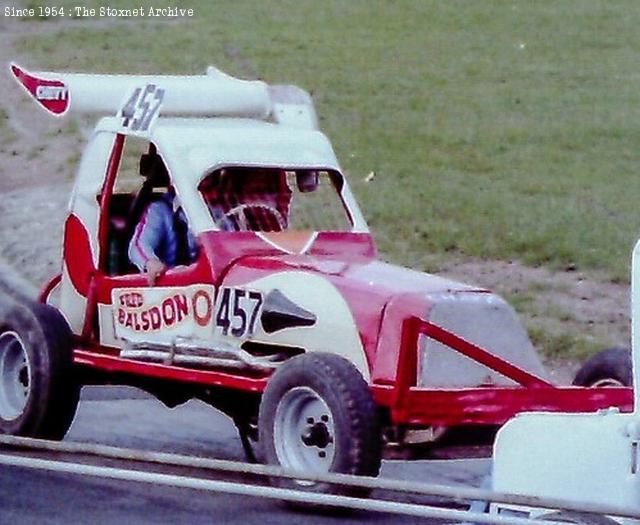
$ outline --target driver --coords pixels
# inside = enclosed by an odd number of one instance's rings
[[[196,240],[188,227],[186,216],[176,197],[173,186],[169,186],[167,193],[147,207],[135,229],[129,245],[128,253],[130,261],[142,272],[147,274],[149,285],[154,285],[157,279],[170,268],[182,264],[190,264],[197,258],[198,248]],[[200,188],[215,222],[221,230],[230,231],[235,229],[233,223],[224,215],[224,211],[219,202],[220,174],[214,174],[203,181]],[[158,156],[153,170],[164,170],[166,175],[166,167]]]
[[[154,285],[158,277],[165,273],[168,268],[181,264],[189,264],[197,258],[198,248],[195,239],[189,230],[184,212],[180,206],[173,186],[169,186],[167,192],[158,199],[150,203],[145,210],[136,226],[129,244],[128,255],[131,262],[142,272],[146,273],[150,285]],[[166,168],[161,158],[156,155],[148,176],[168,179]]]
[[[222,202],[222,184],[223,180],[227,174],[225,170],[221,170],[206,177],[199,185],[199,189],[204,198],[212,218],[219,229],[223,231],[233,231],[237,230],[236,226],[232,220],[225,214],[225,208]]]

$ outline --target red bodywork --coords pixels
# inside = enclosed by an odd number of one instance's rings
[[[625,412],[632,409],[633,396],[631,388],[599,388],[557,387],[460,338],[439,326],[406,313],[427,310],[426,304],[414,292],[430,282],[418,274],[378,262],[370,236],[362,234],[320,234],[306,255],[284,255],[251,233],[210,232],[201,239],[203,249],[199,260],[191,267],[169,271],[157,284],[164,286],[198,282],[235,285],[276,272],[293,269],[319,274],[333,282],[348,302],[356,321],[371,373],[373,397],[379,405],[389,408],[392,423],[417,427],[431,425],[453,426],[467,424],[498,425],[522,411],[590,412],[615,405]],[[200,370],[120,359],[114,349],[97,346],[92,321],[87,321],[75,353],[75,363],[112,373],[120,373],[255,392],[264,391],[268,377],[211,370]],[[419,334],[429,337],[517,382],[521,386],[513,387],[488,386],[458,389],[426,389],[416,387],[418,344]],[[73,231],[74,263],[68,266],[71,277],[90,299],[85,319],[93,319],[96,302],[109,303],[113,287],[143,286],[145,282],[141,274],[112,278],[89,266],[89,272],[81,268],[90,262],[90,254],[81,255],[80,246],[89,251],[88,236],[80,243],[77,238],[89,235],[72,215],[67,223],[67,234]],[[403,298],[403,309],[396,309],[384,317],[386,305],[399,297]],[[374,280],[377,285],[373,291],[365,284]],[[46,298],[52,286],[48,286],[42,297]],[[482,290],[472,290],[476,293],[488,293]],[[340,260],[334,255],[339,250]]]
[[[415,312],[427,312],[429,307],[423,293],[440,290],[443,284],[439,279],[379,262],[371,235],[362,233],[319,233],[305,254],[285,254],[253,232],[208,232],[199,238],[201,247],[199,259],[191,266],[173,269],[160,278],[157,285],[164,286],[204,283],[216,286],[242,284],[276,272],[295,270],[320,275],[336,287],[348,304],[356,323],[369,368],[374,399],[380,406],[387,407],[393,424],[417,427],[435,425],[452,426],[472,424],[500,425],[521,411],[589,412],[613,406],[625,411],[632,410],[633,397],[631,388],[597,388],[557,387],[519,368],[442,328],[417,316]],[[146,286],[145,277],[139,274],[111,277],[106,274],[107,228],[106,213],[100,217],[98,236],[100,254],[98,268],[94,267],[88,231],[79,218],[71,213],[65,225],[64,254],[67,271],[75,289],[87,299],[83,331],[77,338],[74,360],[77,365],[105,372],[160,379],[187,384],[220,387],[258,393],[263,391],[268,380],[267,374],[188,368],[128,360],[118,357],[118,349],[98,345],[95,318],[98,303],[110,304],[112,289],[121,287]],[[418,344],[421,335],[431,338],[516,382],[520,386],[510,387],[487,386],[456,389],[426,389],[416,387]],[[122,150],[123,137],[119,135],[115,141],[101,195],[101,210],[109,209],[112,189]],[[288,232],[269,233],[281,245],[295,243],[294,235]],[[460,288],[445,291],[487,294],[486,290],[456,285]],[[59,276],[46,286],[40,299],[45,301],[59,281]]]

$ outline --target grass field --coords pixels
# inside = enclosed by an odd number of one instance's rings
[[[236,76],[297,84],[313,92],[323,130],[329,135],[385,257],[397,263],[431,271],[468,257],[492,260],[518,260],[527,265],[584,271],[617,282],[629,281],[629,253],[640,229],[640,178],[636,172],[640,159],[640,74],[638,70],[640,6],[636,1],[466,1],[276,0],[261,2],[220,0],[213,2],[184,0],[180,7],[194,7],[197,16],[188,20],[121,19],[85,26],[71,19],[58,31],[25,38],[21,44],[30,59],[27,67],[127,73],[198,73],[211,63]],[[141,2],[112,1],[112,7],[137,7]],[[371,170],[378,174],[371,183],[363,180]],[[83,6],[100,6],[103,2],[84,0]]]
[[[518,259],[527,264],[603,271],[613,280],[628,280],[628,253],[640,227],[637,141],[640,134],[640,77],[636,65],[640,49],[637,28],[640,23],[640,5],[635,1],[493,2],[405,0],[396,2],[344,1],[291,1],[261,2],[184,2],[196,10],[194,19],[181,23],[159,23],[147,18],[134,25],[84,29],[70,27],[52,35],[28,39],[23,44],[38,66],[104,71],[194,73],[213,63],[233,75],[262,77],[268,81],[297,83],[313,92],[324,129],[331,138],[386,256],[401,263],[435,270],[442,259],[464,255],[492,259]],[[378,175],[370,185],[361,180],[373,169]],[[133,6],[125,1],[109,5]]]

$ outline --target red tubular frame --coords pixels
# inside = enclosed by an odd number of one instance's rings
[[[506,361],[441,327],[417,317],[411,317],[404,321],[395,382],[394,386],[382,385],[373,385],[374,398],[378,404],[390,407],[392,423],[412,426],[441,425],[452,426],[468,424],[500,425],[518,413],[526,411],[575,412],[590,412],[615,406],[623,411],[631,411],[633,406],[633,392],[631,388],[600,388],[558,387]],[[453,389],[425,389],[416,386],[417,373],[418,343],[420,334],[427,336],[509,378],[522,386],[502,387],[494,386]]]
[[[53,291],[60,283],[62,278],[62,274],[60,273],[50,279],[41,291],[38,297],[38,302],[43,303],[47,303],[50,295]]]
[[[113,192],[113,188],[119,168],[125,141],[125,134],[118,133],[115,137],[113,148],[108,162],[106,176],[100,195],[100,210],[104,211],[100,214],[98,230],[99,259],[98,269],[103,270],[106,268],[108,255],[107,239],[108,235],[109,209]]]
[[[100,214],[98,226],[98,249],[99,253],[98,268],[91,274],[88,293],[83,327],[81,336],[81,340],[86,343],[91,343],[94,330],[94,323],[97,312],[97,273],[105,270],[107,264],[108,252],[108,220],[109,214],[105,212]],[[125,135],[118,133],[115,137],[113,147],[109,159],[107,167],[106,178],[102,187],[100,197],[100,210],[109,210],[114,185],[120,164],[125,140]]]
[[[202,370],[178,367],[155,363],[142,362],[119,358],[119,357],[82,349],[74,349],[74,364],[80,365],[113,373],[122,373],[168,380],[212,386],[216,386],[254,392],[262,392],[266,386],[268,377],[254,377],[240,376],[228,373],[209,370]]]

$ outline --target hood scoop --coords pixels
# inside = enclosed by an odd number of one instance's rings
[[[280,290],[275,289],[267,294],[262,310],[261,319],[262,326],[265,332],[269,334],[288,328],[311,326],[316,323],[316,316],[311,312],[301,307],[286,297]]]

